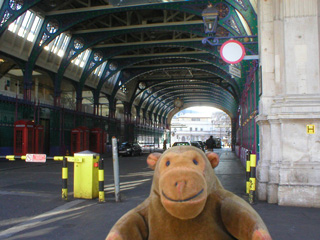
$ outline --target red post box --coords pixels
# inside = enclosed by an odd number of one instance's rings
[[[34,124],[32,121],[26,120],[19,120],[14,123],[14,155],[19,156],[25,155],[28,153],[34,153]]]
[[[36,125],[34,128],[34,137],[35,141],[34,146],[34,153],[43,153],[44,141],[44,127],[41,125]]]
[[[88,127],[84,126],[81,126],[77,128],[80,129],[83,131],[83,136],[82,134],[83,140],[83,145],[81,151],[88,150],[89,150],[89,145],[90,131]]]
[[[76,128],[71,131],[71,154],[73,155],[75,153],[82,151],[83,147],[83,133],[82,129]]]
[[[100,128],[92,128],[90,132],[90,151],[92,151],[96,153],[103,153],[103,130]]]

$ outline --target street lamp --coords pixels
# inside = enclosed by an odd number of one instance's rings
[[[202,11],[202,15],[205,28],[205,33],[211,35],[215,34],[217,29],[219,14],[218,10],[214,7],[213,7],[211,3],[210,3],[207,8]]]
[[[215,35],[217,28],[219,17],[219,13],[217,9],[210,3],[207,7],[207,8],[202,11],[202,15],[204,24],[205,32],[208,36],[202,40],[203,45],[204,44],[207,42],[211,45],[215,44],[218,40],[213,37]],[[213,43],[210,42],[209,39],[213,40]]]

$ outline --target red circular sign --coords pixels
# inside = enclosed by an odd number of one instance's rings
[[[245,49],[242,43],[238,41],[234,40],[228,40],[221,46],[220,50],[220,54],[223,60],[228,63],[233,64],[239,63],[244,57],[246,53],[245,54]]]

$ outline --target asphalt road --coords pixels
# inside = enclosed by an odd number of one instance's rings
[[[149,195],[152,179],[153,171],[147,168],[146,161],[147,153],[141,156],[131,157],[120,157],[120,163],[121,202],[116,203],[113,188],[113,175],[112,160],[109,156],[105,158],[105,183],[106,203],[98,203],[97,199],[92,200],[78,199],[73,199],[73,164],[69,163],[69,177],[68,186],[69,192],[68,201],[62,201],[61,196],[61,172],[62,162],[48,161],[44,164],[36,163],[26,163],[22,161],[10,162],[0,161],[0,239],[14,240],[21,239],[39,240],[104,239],[112,226],[123,214],[138,205]],[[320,240],[319,226],[320,222],[320,209],[287,207],[259,202],[253,206],[265,221],[273,238],[277,240]],[[215,171],[225,188],[246,199],[245,190],[245,170],[232,152],[225,150],[218,151],[221,156],[221,162]]]

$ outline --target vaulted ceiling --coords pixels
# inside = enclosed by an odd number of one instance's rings
[[[258,55],[257,21],[256,8],[257,0],[212,0],[208,1],[150,0],[39,0],[32,1],[12,0],[5,0],[0,13],[3,18],[10,7],[4,4],[21,4],[20,9],[16,9],[6,21],[2,20],[0,34],[5,31],[10,23],[28,9],[38,13],[44,17],[44,22],[34,46],[31,51],[26,64],[33,69],[37,68],[37,60],[46,45],[64,31],[71,36],[70,42],[57,70],[52,70],[54,84],[55,88],[64,88],[62,82],[69,78],[65,74],[66,68],[73,59],[88,48],[92,50],[91,54],[82,74],[75,82],[78,90],[92,90],[96,96],[105,97],[110,101],[121,100],[139,108],[146,109],[155,114],[167,115],[175,109],[174,100],[178,98],[182,99],[185,106],[214,105],[228,113],[231,117],[235,116],[244,87],[246,74],[252,64],[252,60],[244,60],[234,66],[242,71],[241,78],[230,74],[229,65],[221,59],[219,52],[221,45],[232,37],[243,43],[247,55]],[[203,40],[206,36],[201,12],[208,7],[209,2],[219,11],[219,20],[214,42],[209,43]],[[88,82],[88,76],[100,65],[106,62],[106,67],[98,81],[94,85]],[[0,64],[0,73],[3,75],[15,66],[14,62],[6,61]]]

